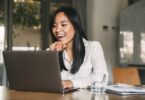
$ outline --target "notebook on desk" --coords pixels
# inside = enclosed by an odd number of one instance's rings
[[[121,95],[138,95],[145,94],[145,88],[141,87],[134,86],[130,85],[108,85],[106,88],[106,90],[107,92],[116,94]]]
[[[26,91],[32,91],[45,92],[49,92],[64,93],[76,90],[79,88],[65,89],[63,89],[62,83],[60,70],[59,66],[59,62],[58,53],[54,51],[4,51],[3,53],[5,66],[6,68],[7,75],[9,84],[9,88],[13,90]]]

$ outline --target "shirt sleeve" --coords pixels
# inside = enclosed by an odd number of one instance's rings
[[[107,71],[107,67],[104,55],[102,47],[100,43],[95,41],[93,41],[92,46],[94,47],[92,51],[93,53],[92,52],[92,57],[91,62],[92,60],[93,72],[95,73],[100,72],[109,73]]]
[[[93,79],[95,77],[97,79],[103,80],[104,77],[106,77],[106,81],[105,81],[107,85],[108,81],[108,74],[109,76],[106,63],[103,51],[103,49],[100,43],[95,41],[93,41],[92,46],[93,44],[94,49],[93,47],[93,51],[92,60],[91,58],[93,70],[91,75],[91,79]]]
[[[74,87],[79,88],[87,88],[87,86],[89,86],[91,79],[90,81],[91,77],[89,76],[88,78],[82,79],[74,79],[72,80]]]
[[[91,75],[91,79],[94,79],[95,77],[95,79],[100,81],[101,79],[103,82],[104,77],[105,79],[105,84],[109,83],[108,82],[108,74],[109,76],[106,63],[103,51],[103,49],[100,43],[95,41],[94,40],[92,44],[93,46],[94,47],[93,50],[92,60],[91,58],[93,70]]]

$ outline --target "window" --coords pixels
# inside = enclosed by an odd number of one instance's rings
[[[145,62],[145,33],[141,33],[141,41],[140,39],[141,43],[140,41],[141,45],[140,48],[141,46],[141,51],[140,58],[144,64]]]
[[[13,42],[13,48],[11,49],[16,50],[38,50],[40,49],[41,39],[41,34],[40,30],[41,26],[40,21],[40,0],[14,0],[13,17],[13,36],[12,34]]]
[[[7,7],[8,11],[6,15],[8,21],[5,23],[7,23],[6,30],[8,30],[7,34],[7,45],[6,49],[9,50],[41,50],[41,49],[43,50],[47,48],[51,42],[48,26],[50,16],[55,9],[60,6],[72,6],[72,2],[71,0],[68,2],[69,1],[55,0],[56,1],[50,0],[13,0],[9,2],[7,2]],[[12,12],[11,10],[12,8]]]
[[[121,33],[120,31],[120,34],[122,38],[120,49],[120,62],[123,63],[128,63],[132,61],[133,55],[133,49],[134,51],[133,47],[134,49],[133,36],[133,32],[126,31],[122,31]]]

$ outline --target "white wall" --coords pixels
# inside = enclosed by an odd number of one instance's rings
[[[111,28],[114,27],[118,28],[118,19],[120,10],[127,6],[127,0],[87,0],[87,34],[89,39],[92,40],[96,40],[101,42],[104,52],[106,60],[106,61],[110,75],[109,79],[109,83],[112,83],[112,67],[116,66],[117,65],[118,53],[118,42],[117,44],[118,38],[118,30],[115,30]],[[108,30],[103,30],[102,26],[106,25],[108,26]]]

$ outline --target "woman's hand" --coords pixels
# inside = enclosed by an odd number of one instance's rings
[[[67,46],[61,42],[58,41],[53,43],[50,45],[50,50],[55,51],[61,51]]]
[[[63,80],[62,82],[63,88],[70,88],[74,87],[73,84],[74,83],[70,80]]]

